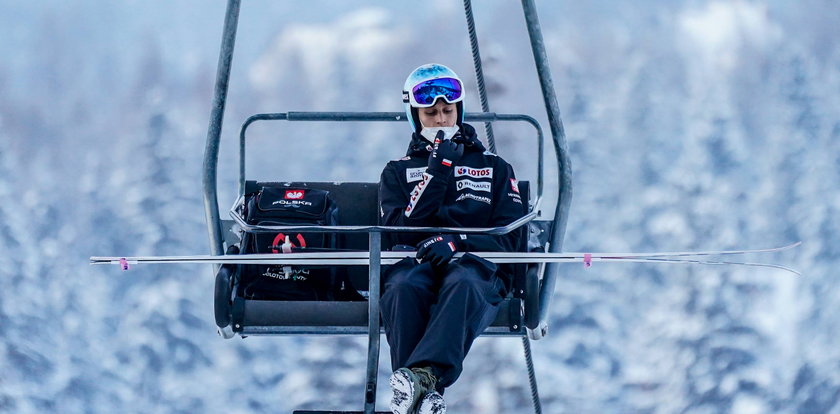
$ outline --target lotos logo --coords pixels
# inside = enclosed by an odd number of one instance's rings
[[[455,177],[468,176],[474,178],[492,178],[493,174],[493,168],[491,167],[478,169],[474,168],[466,167],[457,167],[455,170]]]
[[[285,199],[289,199],[296,200],[301,199],[304,197],[305,191],[303,190],[286,190],[285,193],[284,197]]]

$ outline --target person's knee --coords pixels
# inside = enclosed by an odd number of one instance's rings
[[[479,273],[470,271],[462,268],[456,268],[456,270],[451,272],[444,277],[444,287],[448,289],[453,289],[469,291],[474,291],[480,293],[486,290],[488,282]]]
[[[426,292],[431,290],[432,282],[427,276],[421,272],[411,271],[406,271],[404,272],[396,272],[388,276],[385,285],[384,292],[390,292],[393,294],[410,294],[420,292]]]

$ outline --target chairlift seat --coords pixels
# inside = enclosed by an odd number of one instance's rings
[[[245,299],[236,295],[236,283],[239,279],[237,266],[228,265],[220,268],[217,274],[216,293],[216,321],[221,332],[238,333],[242,336],[254,335],[303,334],[368,334],[368,305],[366,301],[286,301]],[[378,214],[378,183],[360,182],[268,182],[246,181],[245,194],[256,191],[264,186],[301,187],[327,190],[338,206],[339,225],[377,226]],[[501,302],[496,319],[486,331],[484,335],[521,336],[527,333],[523,313],[523,298],[527,297],[536,302],[537,292],[525,292],[525,266],[519,265],[517,270],[513,292]],[[364,251],[368,251],[368,238],[366,233],[337,233],[337,248]],[[368,266],[345,266],[349,278],[354,287],[366,296],[368,288]],[[519,185],[520,192],[528,201],[529,183],[523,180]],[[520,251],[526,251],[527,241],[523,238]],[[537,278],[536,272],[531,272],[530,277]],[[531,284],[533,291],[539,285]],[[228,232],[235,232],[236,228],[230,228]],[[226,225],[234,225],[226,221]]]

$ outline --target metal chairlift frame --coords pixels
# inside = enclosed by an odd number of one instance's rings
[[[217,172],[219,148],[241,0],[228,0],[216,77],[213,101],[206,142],[203,166],[203,187],[205,211],[211,254],[220,255],[225,253],[224,223],[220,215],[217,192]],[[521,0],[522,6],[547,115],[557,161],[558,197],[546,244],[547,252],[561,252],[572,194],[571,168],[565,136],[534,0]],[[374,413],[380,334],[379,301],[379,286],[381,255],[380,244],[382,232],[433,231],[482,232],[486,234],[500,234],[508,232],[534,219],[537,210],[508,226],[491,229],[452,229],[369,226],[362,228],[348,226],[306,227],[306,231],[367,233],[369,242],[369,270],[368,333],[369,337],[367,379],[365,390],[365,413]],[[286,114],[264,114],[250,118],[243,126],[241,136],[240,197],[244,190],[244,132],[248,124],[262,117],[292,120],[328,121],[401,120],[403,113],[329,113],[325,112],[313,113],[290,112]],[[495,150],[490,122],[514,118],[534,124],[541,138],[542,133],[536,121],[526,116],[488,113],[487,102],[483,87],[483,78],[470,1],[464,0],[466,14],[483,112],[470,114],[468,119],[485,122],[491,151]],[[558,263],[547,263],[544,268],[538,295],[538,319],[529,324],[528,335],[533,339],[541,339],[547,332],[549,311],[553,292],[560,268]],[[540,411],[530,359],[530,349],[527,343],[528,338],[523,336],[536,411]],[[542,141],[540,138],[540,158],[538,194],[542,195]],[[304,332],[334,334],[333,330]],[[223,336],[230,337],[232,332],[222,329]],[[216,266],[216,272],[223,270]]]

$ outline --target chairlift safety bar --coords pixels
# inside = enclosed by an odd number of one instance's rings
[[[281,231],[323,233],[345,233],[398,232],[445,233],[481,234],[500,235],[506,234],[521,227],[536,218],[538,214],[536,208],[531,212],[505,226],[485,228],[437,227],[384,226],[351,226],[343,225],[321,226],[266,225],[252,225],[245,222],[237,210],[244,201],[244,196],[240,196],[230,210],[230,215],[241,229],[250,232],[276,232]]]

